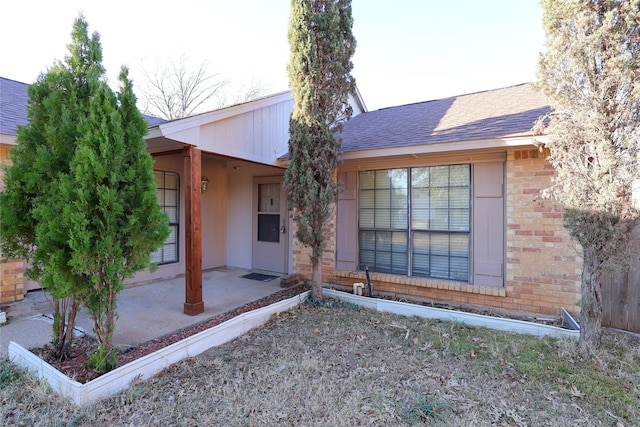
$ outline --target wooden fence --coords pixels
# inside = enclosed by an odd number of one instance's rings
[[[602,294],[603,304],[603,326],[611,327],[634,332],[640,333],[640,239],[638,230],[634,230],[633,255],[628,271],[613,273],[605,273],[603,276]]]

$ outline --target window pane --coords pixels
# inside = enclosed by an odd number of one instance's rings
[[[154,176],[157,188],[164,188],[164,173],[160,172],[154,172]]]
[[[430,252],[433,254],[441,255],[448,254],[449,250],[449,235],[440,233],[434,233],[431,235],[431,239]]]
[[[392,187],[400,189],[406,189],[408,184],[407,182],[408,170],[403,168],[399,169],[391,169],[390,172],[392,183]]]
[[[430,188],[437,187],[449,187],[449,166],[438,166],[436,167],[432,167],[430,173]]]
[[[449,217],[448,219],[449,211],[446,209],[431,209],[430,214],[429,229],[434,230],[449,230]]]
[[[375,172],[375,188],[380,189],[387,189],[391,188],[391,175],[390,170],[380,170]]]
[[[280,235],[279,229],[280,219],[280,214],[262,214],[258,214],[258,222],[257,226],[258,230],[258,236],[257,240],[263,242],[267,242],[278,243]]]
[[[412,211],[412,228],[418,230],[423,230],[427,229],[443,231],[447,230],[456,231],[469,231],[470,211],[470,165],[453,165],[411,169],[412,181],[417,187],[412,188],[412,197],[411,201]]]
[[[413,234],[413,250],[414,254],[429,254],[430,250],[430,233],[419,233],[417,232]]]
[[[362,250],[373,251],[375,250],[375,232],[373,231],[361,231],[360,234],[360,247]]]
[[[162,247],[151,254],[151,263],[156,264],[161,262],[162,260]]]
[[[407,275],[408,269],[408,260],[406,254],[396,253],[392,253],[392,267],[391,272],[392,274]]]
[[[371,271],[392,273],[407,275],[407,232],[371,231],[360,231],[360,265],[362,269],[367,264]]]
[[[407,193],[405,189],[399,190],[396,189],[392,192],[391,197],[391,207],[396,208],[402,209],[406,211],[407,205]]]
[[[272,213],[280,211],[280,184],[272,183],[270,184],[259,184],[258,195],[258,212],[268,212]]]
[[[381,251],[390,252],[391,250],[391,233],[389,232],[376,232],[376,250]]]
[[[391,205],[391,194],[390,190],[386,189],[387,190],[375,190],[375,205],[376,209],[389,209]]]
[[[375,215],[374,228],[381,228],[386,229],[390,228],[391,224],[390,219],[391,212],[387,209],[381,209],[375,211]]]
[[[360,253],[360,265],[362,269],[366,265],[372,266],[375,265],[375,251],[373,250],[361,250]]]
[[[428,229],[429,225],[429,211],[425,209],[412,209],[412,229],[417,230],[424,230]]]
[[[465,281],[468,281],[469,273],[469,234],[434,233],[416,232],[413,235],[412,274],[416,276],[427,277],[434,277]]]
[[[458,258],[452,257],[450,261],[450,274],[449,278],[454,280],[467,281],[469,280],[469,262],[468,258]]]
[[[413,188],[412,191],[412,199],[411,203],[413,208],[418,209],[424,209],[429,208],[429,195],[430,193],[428,188],[423,188],[417,189]]]
[[[374,226],[374,210],[370,209],[365,209],[367,210],[360,210],[359,223],[361,228],[373,228]]]
[[[467,187],[451,187],[449,193],[449,206],[452,208],[469,208],[469,203],[470,199],[469,188]]]
[[[164,193],[164,205],[173,206],[178,206],[177,195],[177,190],[165,190]]]
[[[385,252],[377,250],[376,253],[376,259],[375,264],[373,270],[379,272],[391,272],[391,252]]]
[[[171,226],[169,227],[170,231],[169,235],[165,241],[165,244],[170,244],[177,243],[177,226]]]
[[[375,206],[375,192],[371,190],[362,190],[360,191],[359,200],[359,204],[360,208],[374,208]]]
[[[430,194],[430,207],[437,208],[448,209],[449,205],[448,206],[449,201],[448,190],[447,188],[432,188]]]
[[[469,249],[469,236],[466,234],[452,234],[450,238],[450,250],[452,256],[463,257],[468,257]]]
[[[413,265],[412,274],[413,276],[424,277],[430,277],[430,271],[429,256],[420,254],[414,254],[412,261]]]
[[[178,221],[178,212],[177,207],[165,207],[164,210],[167,214],[169,218],[169,222],[172,223],[177,223]]]
[[[450,226],[450,230],[455,231],[469,231],[469,210],[465,209],[452,209],[450,213],[451,219]]]
[[[411,170],[412,184],[412,189],[421,188],[429,188],[429,175],[430,168],[414,168]]]
[[[359,176],[359,181],[360,189],[371,189],[375,188],[375,172],[373,171],[367,171],[365,172],[361,172]]]
[[[166,172],[164,178],[165,184],[164,182],[164,187],[168,189],[178,189],[178,177],[177,173]]]
[[[431,257],[431,269],[430,273],[431,277],[442,278],[449,278],[449,259],[447,256],[433,255]]]
[[[407,254],[407,234],[403,232],[393,232],[392,235],[392,242],[391,240],[392,251],[395,253],[402,253]]]
[[[468,187],[470,182],[470,165],[454,165],[450,167],[450,186],[459,186]]]
[[[177,255],[177,244],[172,244],[170,245],[166,245],[164,246],[163,257],[163,262],[175,262],[178,260]]]
[[[395,229],[406,229],[408,221],[406,208],[403,210],[397,209],[391,212],[391,227]]]

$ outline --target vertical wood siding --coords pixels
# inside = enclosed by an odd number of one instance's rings
[[[603,320],[603,326],[611,327],[634,332],[640,332],[640,230],[636,229],[633,234],[632,251],[632,258],[628,269],[623,271],[611,272],[605,272],[602,276]]]

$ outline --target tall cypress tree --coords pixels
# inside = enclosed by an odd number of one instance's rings
[[[100,345],[95,361],[97,369],[108,370],[116,365],[111,340],[116,317],[115,295],[122,289],[124,280],[149,265],[151,252],[161,245],[169,232],[166,218],[157,205],[151,158],[145,149],[146,124],[136,108],[132,87],[125,68],[120,74],[121,90],[117,97],[104,80],[104,70],[101,64],[102,53],[98,34],[88,37],[86,20],[81,16],[74,23],[69,55],[64,63],[58,62],[29,89],[28,125],[18,130],[17,146],[12,150],[13,166],[7,170],[4,193],[0,194],[0,240],[4,256],[22,256],[31,261],[30,274],[57,299],[70,297],[74,315],[79,300],[89,309]]]
[[[301,243],[311,248],[312,280],[312,298],[322,298],[322,255],[326,245],[325,226],[335,207],[337,187],[334,177],[340,149],[340,140],[335,136],[342,128],[343,122],[351,117],[352,109],[348,102],[348,97],[355,89],[355,80],[351,74],[353,66],[351,59],[355,51],[356,42],[352,32],[351,0],[292,0],[288,38],[291,50],[288,71],[294,102],[294,109],[290,119],[289,151],[291,162],[285,173],[285,185],[293,218],[297,223],[296,236]]]
[[[540,59],[540,86],[548,97],[553,110],[549,117],[547,146],[551,153],[549,160],[556,171],[555,181],[546,192],[565,208],[564,223],[570,234],[580,244],[583,260],[579,350],[586,356],[601,344],[603,311],[602,290],[602,271],[628,264],[630,232],[639,222],[639,213],[632,198],[632,187],[640,177],[640,4],[637,0],[578,0],[564,1],[542,0],[543,16],[548,50]]]

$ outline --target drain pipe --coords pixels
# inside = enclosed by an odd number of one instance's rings
[[[374,296],[372,294],[372,287],[370,279],[368,265],[365,265],[365,271],[367,283],[367,287],[368,295],[370,297]]]

